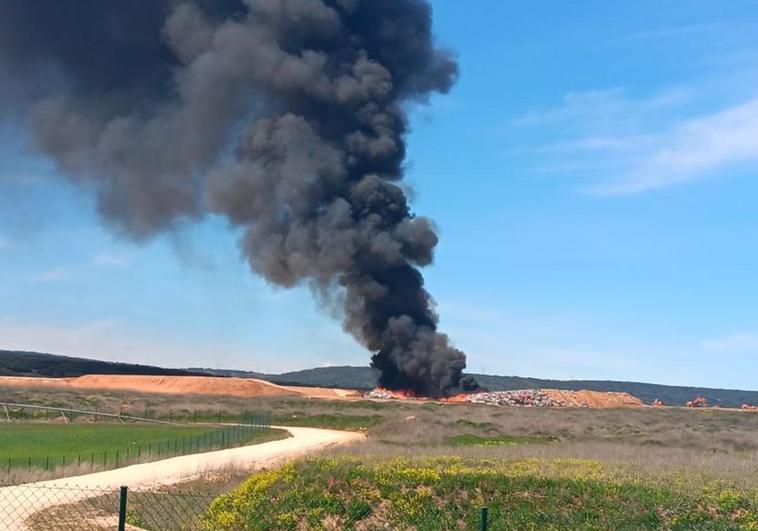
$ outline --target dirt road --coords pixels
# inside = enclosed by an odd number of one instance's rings
[[[290,438],[237,448],[175,457],[155,462],[134,465],[118,469],[30,484],[0,488],[0,529],[18,531],[27,529],[23,522],[33,514],[57,505],[66,504],[101,495],[122,486],[137,489],[173,484],[190,479],[210,471],[234,468],[251,471],[279,465],[288,460],[321,450],[331,446],[357,442],[365,439],[365,435],[360,433],[311,428],[285,427],[292,434]]]

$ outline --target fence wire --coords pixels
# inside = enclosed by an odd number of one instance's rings
[[[0,531],[216,531],[209,519],[203,520],[212,502],[220,493],[216,491],[205,492],[170,488],[164,489],[86,488],[64,485],[31,484],[14,486],[0,486]],[[401,528],[422,531],[454,529],[479,530],[517,530],[535,527],[526,522],[509,521],[504,514],[484,508],[479,514],[441,514],[436,510],[429,514],[417,513],[413,515],[414,522]],[[224,529],[246,529],[266,531],[270,529],[293,528],[292,524],[278,523],[262,515],[259,521],[245,523],[242,528],[225,526]],[[389,529],[388,524],[363,519],[364,515],[354,521],[349,517],[344,523],[368,530]],[[305,524],[305,519],[296,529],[306,529]],[[545,519],[545,527],[550,527],[549,519]]]
[[[96,472],[183,455],[231,448],[245,445],[262,430],[271,428],[271,412],[249,412],[236,423],[217,426],[213,424],[169,424],[174,427],[181,428],[204,426],[208,429],[202,433],[148,441],[127,443],[120,447],[116,446],[102,451],[87,451],[57,455],[54,448],[49,455],[20,455],[18,450],[8,455],[7,448],[0,447],[0,474],[6,478],[17,477],[16,483]],[[104,426],[119,425],[113,422]]]
[[[98,531],[122,529],[119,525],[123,523],[123,529],[155,531],[193,531],[202,529],[200,519],[217,494],[186,491],[133,490],[86,488],[70,486],[21,485],[0,487],[0,528],[4,531]]]

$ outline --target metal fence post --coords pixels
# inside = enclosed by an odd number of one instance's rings
[[[481,531],[487,531],[488,529],[488,508],[486,507],[482,507],[481,510]]]
[[[121,486],[120,489],[119,510],[118,531],[125,531],[126,522],[127,506],[127,496],[128,490],[126,486]]]

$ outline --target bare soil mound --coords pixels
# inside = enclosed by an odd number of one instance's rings
[[[130,375],[86,375],[69,381],[72,387],[82,389],[96,389],[125,390],[139,392],[173,394],[187,394],[220,395],[244,397],[275,396],[296,395],[293,391],[261,380],[238,378],[229,378],[194,376],[152,376]]]
[[[639,407],[643,406],[643,402],[638,398],[630,394],[622,392],[605,392],[581,390],[582,391],[569,391],[550,389],[544,389],[543,392],[556,402],[564,406],[575,407],[607,408],[626,407]]]
[[[282,386],[286,389],[298,394],[312,398],[336,399],[357,398],[361,398],[361,392],[354,390],[330,388],[316,387],[288,386]]]
[[[108,390],[118,390],[136,392],[170,394],[191,394],[244,397],[279,396],[303,396],[312,398],[341,399],[360,396],[356,391],[337,389],[290,386],[282,386],[258,379],[226,377],[185,376],[105,375],[93,374],[71,378],[0,377],[0,387],[49,388]]]
[[[70,388],[70,384],[67,378],[55,378],[4,376],[0,376],[0,387],[17,387],[36,388],[40,387],[51,388]]]

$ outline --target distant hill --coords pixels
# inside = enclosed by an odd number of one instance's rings
[[[75,377],[87,374],[127,374],[150,375],[190,375],[194,373],[181,369],[170,369],[152,366],[94,360],[90,359],[32,352],[0,350],[0,376],[55,377]]]
[[[250,371],[201,368],[173,369],[142,365],[101,361],[89,359],[31,352],[8,351],[0,350],[0,375],[51,377],[73,377],[85,374],[202,375],[232,376],[264,379],[277,384],[369,390],[376,387],[378,372],[368,367],[345,366],[323,367],[276,374],[267,374]],[[716,389],[616,381],[577,380],[565,381],[522,377],[473,374],[479,383],[491,391],[533,388],[551,388],[567,390],[586,390],[628,392],[648,404],[657,398],[669,405],[681,405],[697,396],[704,396],[711,405],[719,405],[725,407],[738,407],[745,403],[758,405],[758,391]]]
[[[745,403],[758,405],[758,391],[730,390],[617,381],[575,380],[567,381],[511,376],[472,374],[481,385],[491,391],[537,388],[550,388],[566,390],[585,390],[620,392],[626,392],[638,397],[645,403],[649,404],[658,399],[669,405],[682,405],[687,401],[699,396],[705,397],[711,405],[719,405],[723,407],[738,407]],[[323,367],[278,374],[247,373],[243,371],[215,371],[211,369],[197,369],[211,373],[264,379],[282,385],[294,385],[358,389],[372,389],[377,386],[378,372],[368,367],[344,366]]]
[[[263,379],[281,385],[293,385],[300,386],[368,390],[376,387],[379,372],[369,367],[343,366],[334,366],[332,367],[322,367],[278,374],[269,374],[250,371],[203,368],[189,368],[188,371],[200,371],[210,374],[221,376],[231,376]]]

